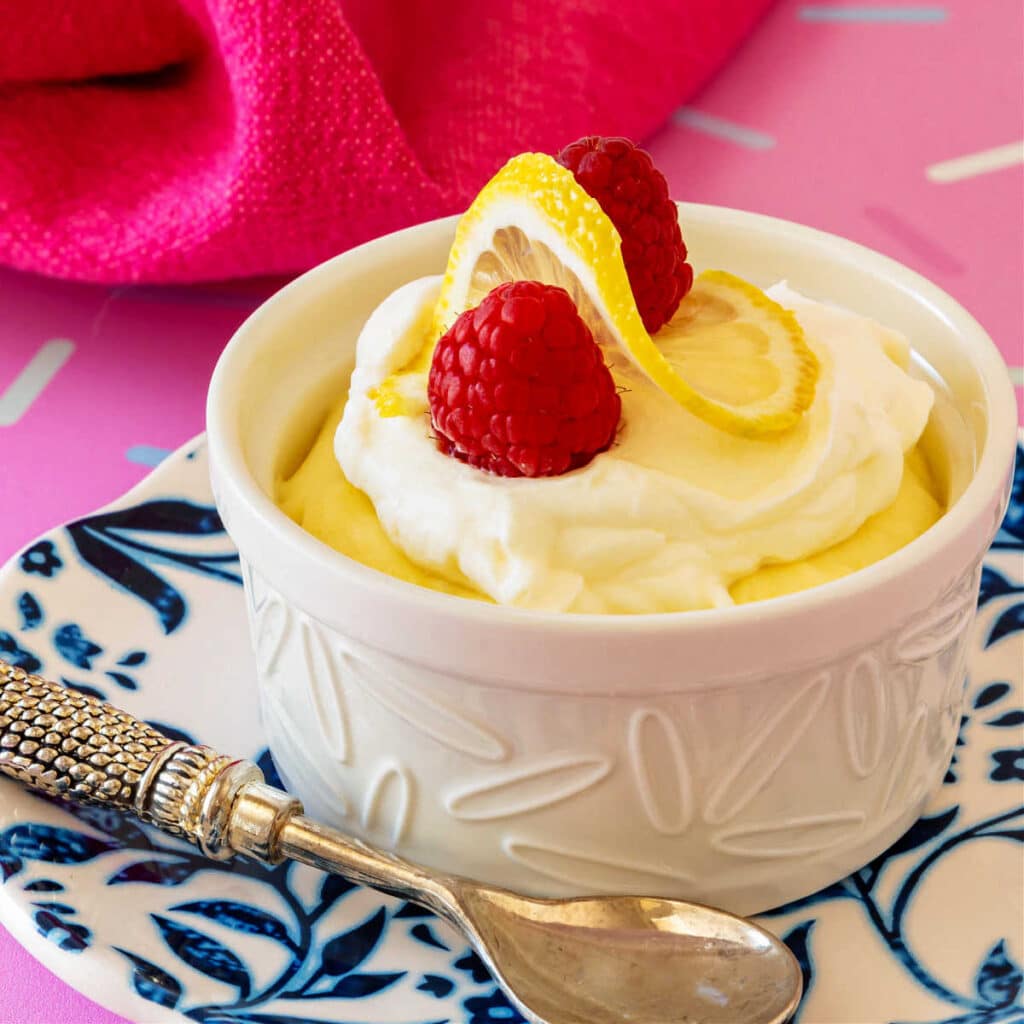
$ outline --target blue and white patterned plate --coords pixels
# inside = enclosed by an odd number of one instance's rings
[[[0,920],[40,960],[90,998],[129,1018],[226,1024],[509,1024],[520,1019],[455,932],[416,907],[305,868],[214,863],[113,813],[53,805],[0,782]],[[885,854],[839,884],[763,918],[788,942],[804,964],[808,993],[799,1016],[801,1024],[1007,1024],[1024,1021],[1024,546],[1024,452],[1020,450],[1012,505],[985,567],[962,726],[955,761],[924,818]],[[256,759],[274,776],[260,730],[236,554],[212,507],[204,445],[199,440],[168,459],[152,476],[109,509],[47,534],[0,571],[0,655],[16,664],[109,699],[170,732]]]

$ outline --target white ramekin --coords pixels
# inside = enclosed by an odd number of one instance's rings
[[[209,394],[208,429],[215,499],[242,557],[265,726],[279,770],[313,815],[433,866],[542,896],[613,890],[688,897],[747,914],[802,896],[846,874],[885,848],[913,822],[950,761],[960,717],[968,631],[973,619],[981,561],[1005,506],[1015,441],[1016,407],[1004,363],[981,327],[943,291],[894,261],[840,238],[761,215],[686,204],[680,210],[686,239],[700,266],[723,266],[762,285],[784,278],[800,291],[869,315],[904,332],[947,383],[977,454],[973,477],[944,519],[906,548],[863,571],[810,591],[733,609],[643,616],[574,616],[501,608],[435,593],[378,573],[331,550],[290,521],[270,499],[275,472],[300,455],[290,437],[298,415],[313,429],[343,387],[359,328],[376,305],[402,282],[443,269],[456,220],[432,222],[376,240],[320,265],[276,294],[241,326],[217,365]]]

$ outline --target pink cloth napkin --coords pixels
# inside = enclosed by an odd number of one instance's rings
[[[710,77],[772,1],[766,0],[290,0],[35,0],[0,5],[0,260],[19,268],[78,279],[184,281],[297,271],[373,236],[463,208],[486,179],[512,154],[528,149],[552,152],[585,133],[645,137]]]

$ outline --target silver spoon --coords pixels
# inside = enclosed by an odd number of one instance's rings
[[[121,710],[0,662],[0,772],[42,793],[130,812],[167,833],[190,839],[209,857],[226,860],[238,852],[273,865],[289,858],[398,895],[431,909],[463,932],[518,1010],[533,1024],[783,1024],[795,1011],[803,989],[800,968],[785,944],[753,923],[718,910],[675,900],[627,896],[600,896],[561,900],[533,899],[414,865],[304,817],[298,800],[265,784],[261,770],[248,761],[229,759],[208,748],[175,742]]]

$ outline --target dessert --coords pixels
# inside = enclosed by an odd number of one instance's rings
[[[445,276],[409,282],[386,299],[361,331],[348,397],[339,399],[299,467],[279,479],[275,499],[290,517],[329,545],[372,567],[431,589],[523,607],[568,612],[631,613],[697,610],[772,597],[832,580],[887,556],[928,528],[943,512],[943,499],[921,440],[934,399],[931,386],[911,373],[906,339],[862,316],[809,299],[780,282],[764,292],[724,270],[693,276],[673,205],[648,157],[623,140],[580,140],[555,159],[535,153],[515,158],[486,186],[460,223]]]

